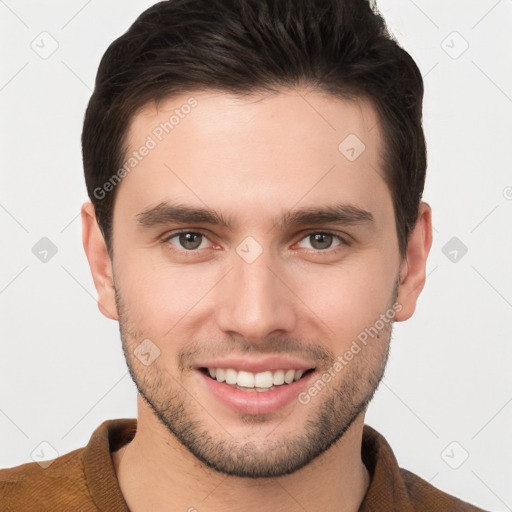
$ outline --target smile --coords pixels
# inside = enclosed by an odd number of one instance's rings
[[[204,386],[205,392],[213,398],[212,404],[221,403],[225,407],[234,412],[251,415],[269,414],[294,404],[301,405],[297,398],[308,386],[317,373],[314,368],[265,370],[257,372],[250,372],[246,370],[237,371],[233,368],[208,367],[199,367],[196,374],[200,379],[200,386]],[[214,378],[210,375],[215,370]]]
[[[286,370],[282,369],[271,371],[270,370],[256,373],[232,368],[204,368],[203,371],[207,372],[210,377],[218,382],[225,383],[243,391],[270,391],[279,386],[290,384],[302,378],[304,374],[311,370],[295,369],[290,369]]]

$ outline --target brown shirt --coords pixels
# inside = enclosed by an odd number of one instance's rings
[[[137,426],[137,419],[117,419],[105,421],[95,430],[86,446],[56,458],[50,465],[44,468],[36,461],[11,468],[0,470],[0,511],[76,511],[129,512],[117,481],[111,454],[133,439]],[[399,467],[389,444],[377,431],[366,425],[363,432],[362,458],[372,480],[359,512],[460,512],[482,512],[482,510],[440,491],[419,477]]]

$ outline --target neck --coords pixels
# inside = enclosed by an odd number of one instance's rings
[[[361,459],[361,445],[364,420],[364,412],[357,418],[341,439],[326,452],[301,469],[291,474],[276,478],[255,479],[234,477],[219,473],[206,466],[192,455],[156,418],[139,398],[139,410],[136,435],[131,442],[112,454],[114,466],[121,490],[131,512],[153,510],[165,512],[192,511],[211,512],[221,510],[225,512],[238,512],[242,502],[244,511],[251,512],[266,510],[281,512],[320,510],[327,512],[357,512],[369,485],[370,477]]]

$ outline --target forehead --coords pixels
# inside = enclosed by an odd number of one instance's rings
[[[272,141],[277,146],[281,146],[284,139],[292,140],[297,144],[296,151],[300,151],[299,145],[305,149],[316,145],[325,150],[328,146],[339,151],[338,145],[348,134],[356,135],[368,148],[370,153],[380,143],[379,118],[370,100],[357,96],[350,100],[340,98],[320,91],[308,91],[304,89],[284,89],[279,92],[260,92],[249,95],[235,95],[225,91],[192,91],[145,104],[134,115],[127,134],[127,140],[130,147],[135,148],[140,140],[140,136],[149,135],[158,143],[165,143],[171,133],[177,138],[188,135],[192,130],[204,149],[208,149],[208,140],[227,139],[243,143],[264,143],[267,148]],[[230,148],[223,147],[224,152]]]
[[[330,198],[351,199],[364,208],[370,200],[379,201],[379,191],[388,190],[382,177],[381,158],[382,145],[378,115],[370,102],[361,98],[349,101],[323,93],[295,89],[272,93],[262,93],[242,97],[220,91],[193,91],[147,104],[135,115],[128,130],[125,163],[130,159],[134,165],[126,165],[126,173],[119,187],[125,190],[118,195],[126,204],[140,209],[169,199],[200,204],[216,202],[235,211],[247,208],[293,205],[298,202],[315,204]]]

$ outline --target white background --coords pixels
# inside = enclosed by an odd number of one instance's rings
[[[398,40],[417,62],[425,79],[424,124],[428,149],[427,181],[424,198],[433,207],[434,241],[429,261],[427,283],[412,320],[395,326],[390,362],[385,377],[367,414],[367,423],[379,430],[392,446],[400,464],[443,490],[491,511],[512,511],[512,326],[511,216],[512,210],[511,136],[512,132],[512,1],[381,0],[378,5]],[[99,60],[111,41],[120,35],[152,1],[99,0],[47,1],[0,1],[1,74],[0,79],[1,178],[0,213],[2,240],[0,286],[1,329],[0,386],[0,468],[31,461],[31,453],[45,440],[61,455],[86,444],[93,430],[105,419],[136,416],[135,389],[124,362],[117,323],[104,318],[96,308],[96,294],[81,241],[80,206],[87,198],[81,162],[80,136],[85,108],[91,93]],[[44,264],[31,251],[40,238],[47,237],[57,246],[57,254]],[[467,246],[468,252],[453,263],[441,250],[455,236]],[[46,36],[45,49],[52,44],[45,31],[58,43],[58,49],[47,59],[42,58],[30,47]],[[466,453],[470,455],[457,470],[446,464],[459,465]]]

